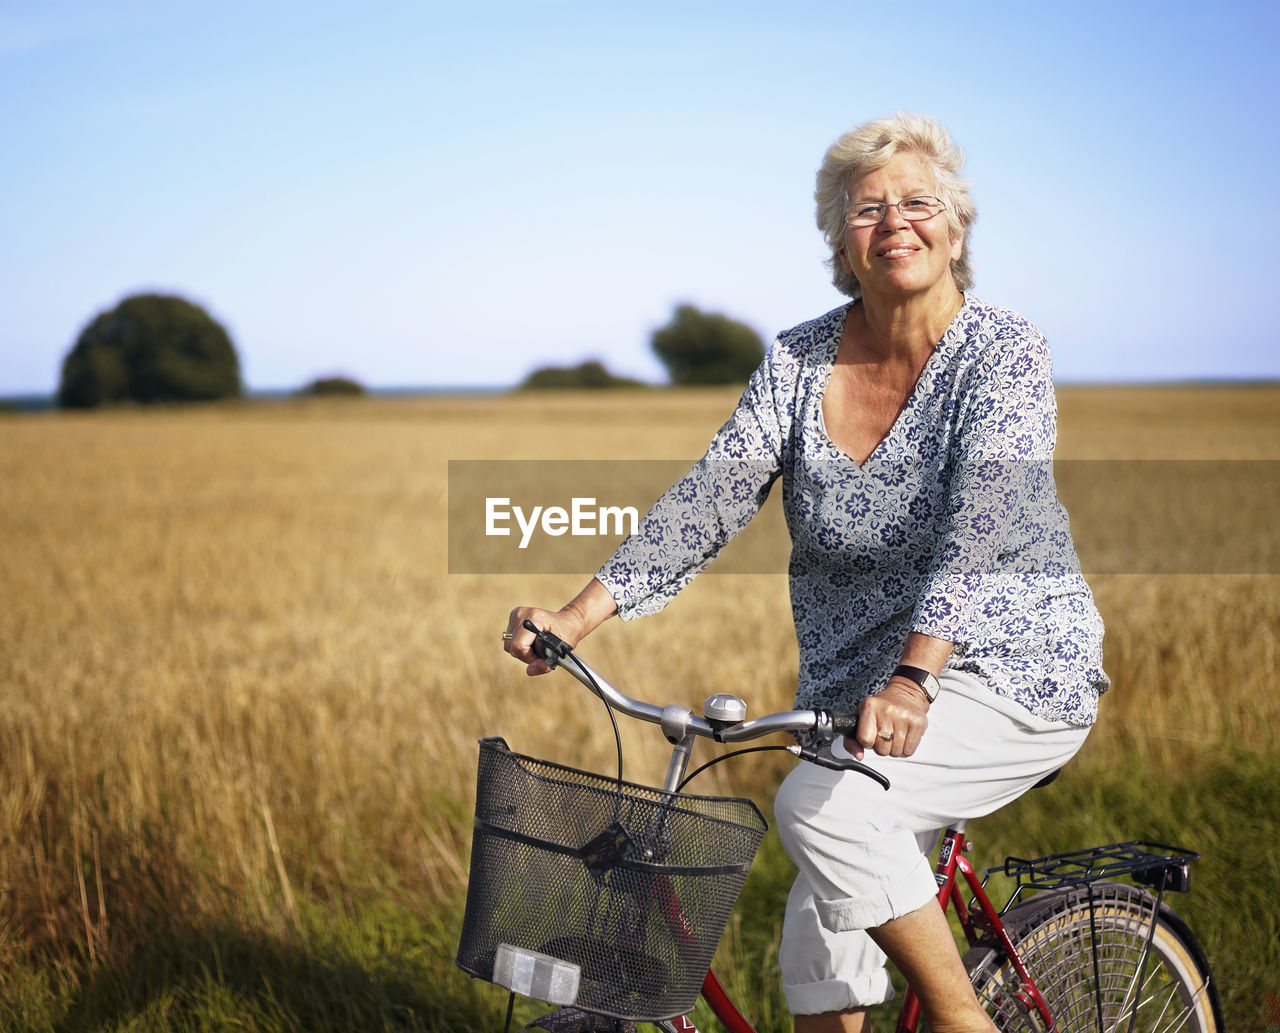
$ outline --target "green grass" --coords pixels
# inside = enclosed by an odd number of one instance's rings
[[[153,923],[150,938],[129,950],[92,963],[68,957],[57,967],[37,958],[22,959],[0,978],[0,1024],[4,1029],[75,1033],[91,1031],[192,1031],[251,1030],[266,1033],[301,1031],[437,1031],[449,1033],[500,1027],[505,1004],[491,986],[470,979],[451,966],[452,948],[461,913],[454,903],[441,907],[412,892],[397,904],[395,887],[388,886],[382,897],[344,908],[307,904],[296,929],[270,935],[230,916],[187,924]]]
[[[8,960],[0,979],[0,1023],[5,1029],[73,1033],[93,1031],[326,1031],[385,1030],[442,1033],[502,1029],[506,993],[460,973],[452,964],[463,901],[458,894],[441,902],[431,887],[407,885],[387,869],[362,873],[361,885],[342,898],[299,894],[296,918],[268,932],[236,913],[236,901],[226,900],[223,914],[191,914],[175,906],[170,920],[150,914],[145,936],[115,936],[132,946],[89,959],[82,945],[25,953],[0,930],[0,954]],[[1280,781],[1280,760],[1248,753],[1207,758],[1178,772],[1091,766],[1086,752],[1052,787],[1034,793],[969,829],[977,844],[971,859],[979,868],[997,864],[1005,853],[1037,854],[1130,838],[1149,838],[1201,850],[1205,857],[1193,866],[1192,891],[1168,900],[1197,933],[1218,977],[1229,1030],[1246,1033],[1266,1030],[1266,997],[1276,994],[1280,923],[1273,895],[1280,882],[1280,840],[1275,793]],[[767,837],[720,952],[717,971],[763,1033],[791,1029],[778,981],[776,960],[781,912],[793,870],[773,834]],[[521,1000],[515,1016],[521,1024],[540,1012],[541,1005]],[[891,1028],[895,1005],[875,1010],[879,1029]],[[998,897],[1007,887],[999,874],[991,882]],[[716,1028],[700,1004],[702,1029]],[[199,873],[186,873],[185,882],[199,882]]]
[[[975,845],[969,860],[978,868],[998,866],[1006,855],[1034,856],[1131,839],[1144,839],[1186,847],[1204,855],[1192,867],[1191,892],[1167,895],[1166,902],[1187,921],[1209,957],[1219,984],[1227,1028],[1237,1033],[1270,1031],[1266,1002],[1280,990],[1280,910],[1275,894],[1280,890],[1280,759],[1246,752],[1204,758],[1180,771],[1145,769],[1139,765],[1092,765],[1086,750],[1051,787],[1030,793],[1000,812],[971,825],[968,832]],[[775,836],[770,836],[742,895],[742,922],[726,940],[736,985],[747,1002],[755,999],[761,1033],[790,1030],[781,996],[776,992],[778,923],[792,870]],[[872,1010],[878,1030],[893,1029],[897,1003]],[[988,883],[995,900],[1001,903],[1013,884],[999,872]],[[763,997],[758,985],[761,973],[767,981]]]

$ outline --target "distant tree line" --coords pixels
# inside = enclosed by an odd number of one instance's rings
[[[543,367],[528,375],[521,384],[522,389],[595,389],[647,387],[642,381],[614,375],[598,360],[587,360],[576,366],[568,367]]]
[[[710,385],[740,383],[747,379],[764,358],[764,342],[752,328],[721,314],[703,312],[691,305],[683,304],[677,307],[668,323],[654,332],[651,338],[651,349],[666,369],[670,382],[675,385]],[[572,367],[546,367],[533,371],[521,384],[521,388],[602,388],[636,386],[638,382],[614,376],[596,359]]]
[[[367,392],[363,385],[350,377],[342,376],[330,376],[314,379],[295,393],[300,397],[363,397]]]
[[[64,359],[56,401],[63,408],[89,408],[106,405],[199,402],[242,397],[241,361],[225,328],[199,305],[172,295],[142,294],[131,296],[91,320]],[[764,357],[763,341],[752,328],[719,313],[704,313],[690,304],[678,305],[668,323],[652,333],[651,348],[666,369],[672,385],[712,385],[744,382]],[[541,368],[528,375],[520,386],[531,389],[599,389],[647,386],[638,380],[614,375],[596,358],[574,366]],[[296,393],[301,397],[364,395],[365,387],[347,376],[317,377]]]

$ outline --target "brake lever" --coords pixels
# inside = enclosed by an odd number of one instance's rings
[[[830,751],[828,743],[821,747],[810,745],[805,746],[797,745],[789,746],[785,748],[794,755],[806,761],[828,769],[840,771],[856,771],[872,779],[886,790],[890,789],[890,781],[883,774],[860,761],[853,758],[841,758],[834,756]]]

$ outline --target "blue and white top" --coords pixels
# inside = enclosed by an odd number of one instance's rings
[[[1051,472],[1057,414],[1048,349],[1040,331],[1016,314],[969,297],[928,360],[902,413],[868,460],[860,465],[829,440],[822,419],[822,402],[850,304],[781,334],[701,460],[659,500],[598,573],[624,620],[658,612],[755,516],[779,475],[791,541],[790,590],[801,659],[796,706],[850,709],[885,685],[912,630],[956,643],[946,667],[968,673],[1043,719],[1090,725],[1109,682],[1101,667],[1102,622],[1080,568]]]

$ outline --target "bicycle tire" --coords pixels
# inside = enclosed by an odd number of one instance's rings
[[[1218,994],[1207,958],[1184,921],[1168,907],[1145,890],[1124,884],[1102,882],[1043,893],[1009,910],[1001,920],[1054,1017],[1056,1033],[1127,1033],[1173,1033],[1222,1033],[1223,1024]],[[1017,995],[1019,979],[1005,952],[992,940],[983,939],[970,949],[963,959],[979,1001],[1002,1033],[1050,1033],[1038,1013]],[[1152,949],[1143,963],[1149,936]],[[1093,964],[1096,935],[1098,968]]]

